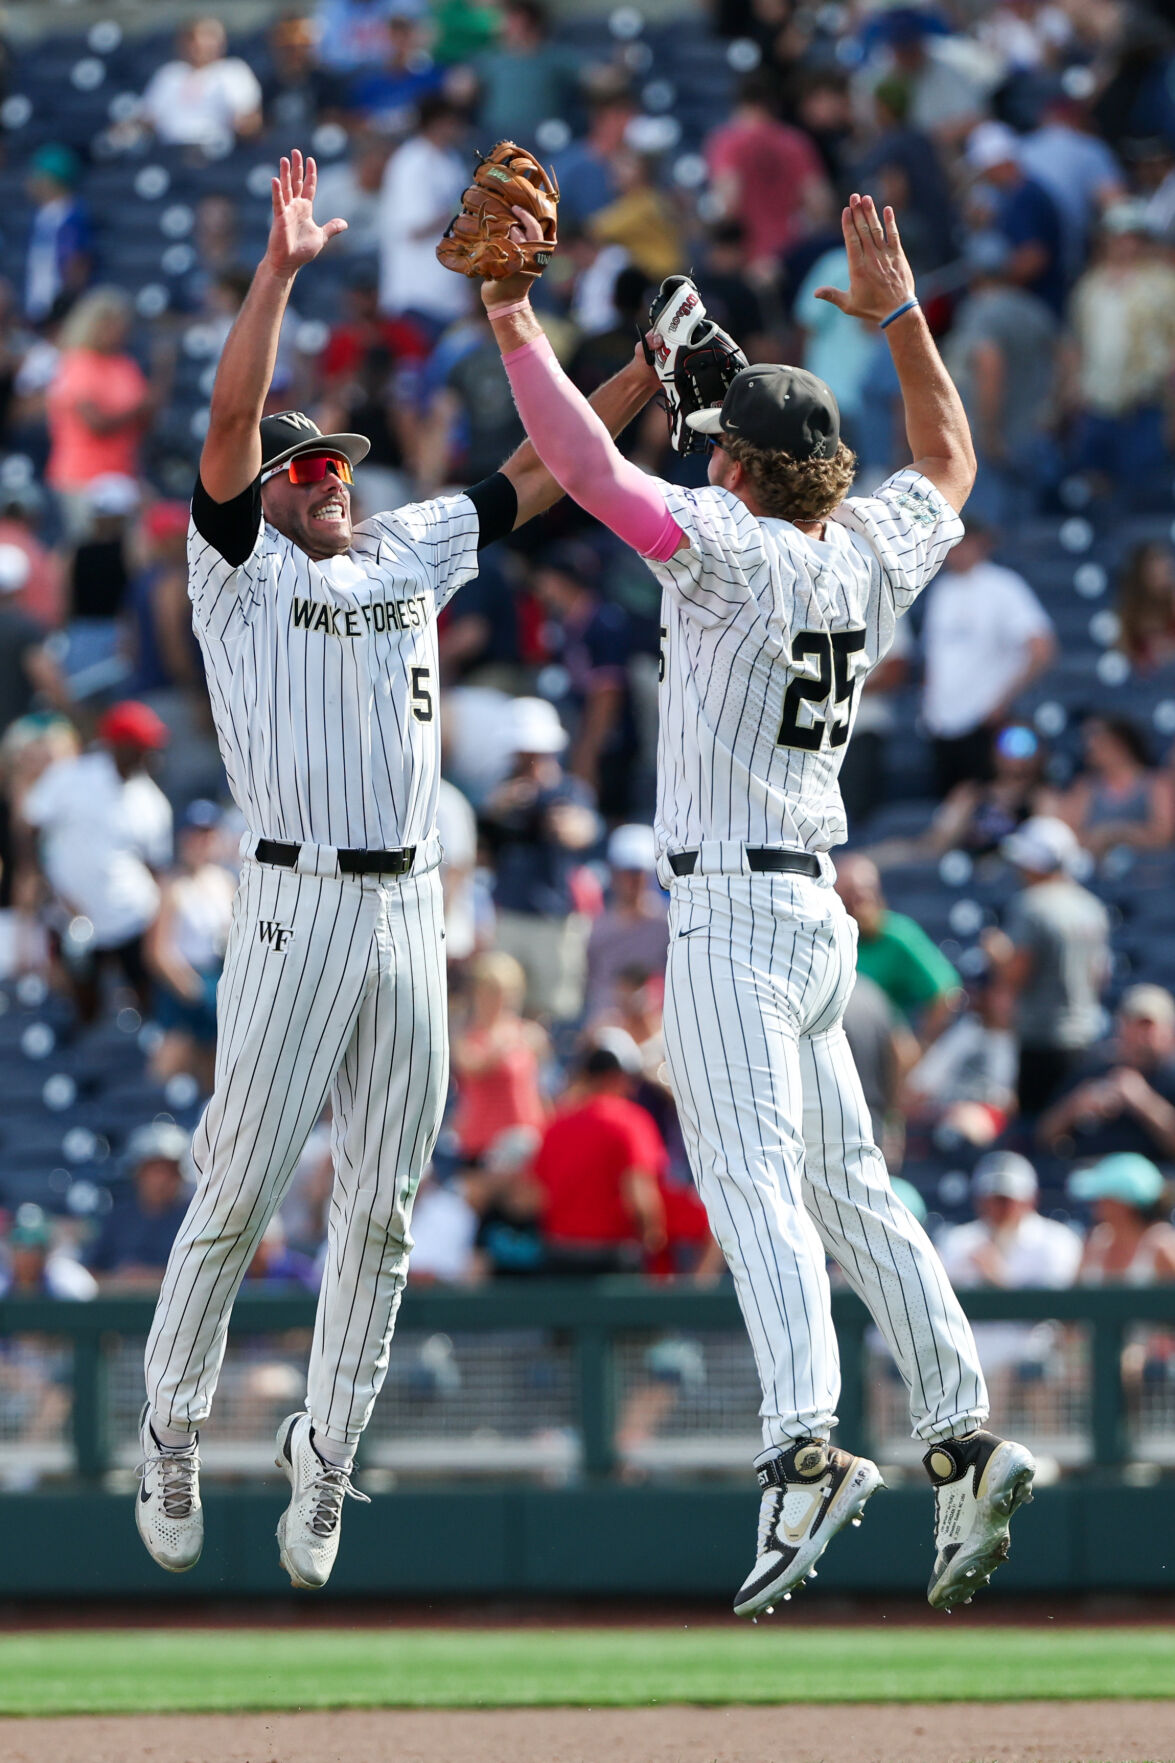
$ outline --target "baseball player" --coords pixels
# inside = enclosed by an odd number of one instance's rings
[[[346,223],[314,221],[315,162],[293,152],[273,181],[273,222],[267,249],[220,360],[189,526],[189,590],[228,781],[249,829],[218,1001],[215,1089],[192,1144],[198,1186],[169,1260],[147,1349],[137,1527],[153,1559],[172,1572],[191,1568],[203,1547],[196,1442],[213,1397],[235,1293],[324,1103],[331,1100],[335,1181],[305,1409],[282,1423],[277,1454],[293,1490],[278,1530],[281,1562],[297,1587],[324,1585],[337,1553],[343,1499],[352,1495],[352,1456],[386,1372],[391,1332],[407,1270],[411,1202],[432,1149],[447,1088],[448,1055],[438,835],[437,612],[477,569],[477,551],[552,503],[561,492],[528,444],[471,490],[352,523],[351,475],[370,444],[360,435],[322,433],[297,411],[261,418],[293,277]],[[645,405],[651,390],[645,365],[635,362],[595,395],[601,420],[617,432]]]
[[[963,533],[958,516],[972,485],[975,462],[965,415],[921,313],[892,212],[854,195],[843,216],[851,288],[820,292],[846,313],[884,328],[901,385],[912,464],[867,499],[846,499],[855,468],[829,387],[786,364],[740,367],[719,403],[689,407],[697,386],[687,358],[695,335],[716,343],[692,283],[673,277],[655,306],[651,353],[668,398],[672,433],[713,439],[708,488],[690,491],[645,476],[625,461],[560,369],[525,299],[531,268],[482,287],[526,431],[564,489],[644,556],[663,586],[658,815],[659,874],[672,895],[664,1038],[694,1177],[732,1271],[762,1384],[763,1453],[755,1461],[762,1493],[755,1562],[734,1602],[742,1616],[768,1609],[803,1581],[835,1532],[859,1514],[881,1479],[874,1463],[829,1445],[840,1381],[824,1257],[830,1252],[871,1311],[904,1376],[938,1511],[930,1603],[947,1609],[982,1586],[1007,1552],[1009,1515],[1030,1493],[1035,1466],[1027,1450],[983,1430],[989,1403],[971,1331],[926,1234],[892,1192],[841,1022],[855,967],[854,929],[834,891],[828,851],[847,837],[837,778],[864,678],[892,644],[895,625]],[[532,237],[530,220],[518,210],[518,236]]]

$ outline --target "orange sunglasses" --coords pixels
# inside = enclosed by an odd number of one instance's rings
[[[286,463],[264,474],[262,478],[263,483],[284,472],[288,473],[291,483],[301,487],[322,482],[331,470],[344,483],[350,486],[353,482],[353,473],[350,461],[343,455],[327,452],[297,455]]]

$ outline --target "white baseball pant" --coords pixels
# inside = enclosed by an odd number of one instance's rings
[[[763,1390],[762,1417],[764,1446],[783,1446],[805,1436],[827,1437],[834,1424],[841,1380],[825,1261],[830,1253],[868,1308],[896,1360],[909,1392],[914,1436],[928,1442],[967,1432],[988,1416],[987,1393],[971,1329],[926,1232],[892,1191],[841,1021],[855,975],[856,928],[829,882],[788,875],[697,874],[672,880],[664,1031],[669,1069],[692,1171],[716,1237],[730,1265]]]
[[[447,1002],[437,842],[418,849],[418,868],[403,878],[302,873],[248,861],[244,865],[218,997],[219,1032],[214,1092],[193,1138],[198,1187],[170,1255],[146,1352],[147,1395],[154,1415],[165,1427],[195,1431],[208,1416],[223,1357],[231,1306],[260,1239],[285,1193],[309,1133],[330,1097],[335,1177],[329,1212],[326,1260],[309,1367],[307,1406],[317,1432],[340,1446],[358,1442],[386,1373],[390,1340],[407,1270],[411,1205],[439,1128],[448,1082]]]

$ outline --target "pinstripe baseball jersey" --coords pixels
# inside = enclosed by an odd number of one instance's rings
[[[892,645],[897,619],[931,580],[964,530],[958,516],[930,482],[909,468],[888,479],[869,499],[848,499],[826,520],[823,539],[807,536],[787,521],[756,518],[733,493],[713,486],[691,491],[663,483],[667,506],[691,542],[666,561],[646,560],[663,587],[657,834],[659,852],[695,848],[704,840],[728,840],[821,853],[844,841],[848,832],[837,780],[865,677]]]
[[[466,494],[406,506],[357,524],[349,552],[318,562],[260,517],[257,487],[256,539],[245,561],[235,565],[200,531],[198,503],[188,535],[189,589],[196,633],[204,656],[215,725],[230,787],[251,831],[262,837],[346,848],[393,849],[422,843],[434,828],[440,768],[436,618],[448,598],[478,570],[479,510]]]

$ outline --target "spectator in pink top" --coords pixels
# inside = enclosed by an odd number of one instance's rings
[[[476,1164],[504,1131],[521,1126],[542,1128],[549,1112],[540,1087],[540,1071],[551,1050],[543,1028],[520,1015],[527,982],[523,968],[508,954],[496,950],[476,957],[470,968],[472,991],[468,1021],[452,1037],[452,1065],[458,1093],[453,1127],[463,1157]]]
[[[138,364],[125,350],[131,307],[117,289],[97,288],[80,299],[61,329],[61,355],[45,400],[51,447],[46,474],[48,482],[67,498],[82,493],[95,478],[110,474],[133,478],[139,475],[139,446],[156,404],[156,396]]]
[[[771,82],[760,71],[747,76],[740,86],[738,102],[729,121],[712,132],[704,147],[711,175],[726,218],[736,219],[744,226],[748,264],[753,268],[774,267],[776,259],[830,214],[831,194],[819,155],[812,141],[802,131],[784,124],[774,112]]]

